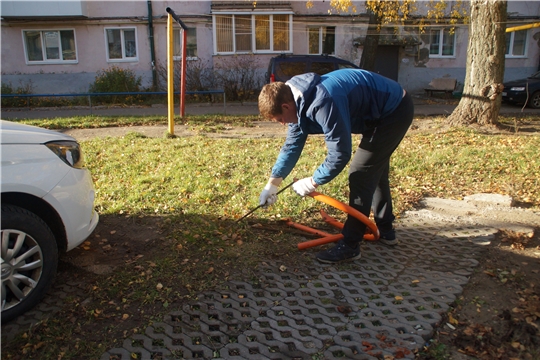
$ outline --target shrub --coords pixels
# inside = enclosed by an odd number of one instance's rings
[[[262,87],[264,80],[258,70],[260,67],[255,55],[235,55],[215,59],[215,75],[217,82],[225,91],[227,100],[236,101],[243,101],[256,99],[257,95]]]
[[[216,88],[214,74],[207,62],[198,59],[196,60],[189,60],[186,65],[186,91],[202,91],[214,89]],[[166,66],[158,65],[157,70],[159,77],[159,88],[163,91],[167,91],[167,82],[168,74]],[[181,61],[174,61],[174,91],[177,92],[180,90],[181,73]],[[186,97],[186,99],[198,102],[203,101],[212,101],[212,95],[199,95],[197,94]]]
[[[256,99],[261,88],[264,82],[264,77],[259,72],[260,67],[255,55],[236,55],[230,56],[216,57],[214,61],[214,69],[207,63],[200,60],[191,60],[187,62],[186,75],[186,91],[201,91],[222,88],[225,92],[227,101],[246,101]],[[159,77],[159,86],[161,90],[166,91],[167,87],[167,66],[159,65],[157,66]],[[181,67],[181,62],[174,62],[174,87],[176,93],[180,90]],[[208,101],[212,100],[212,95],[192,95],[185,98],[197,101]]]
[[[98,71],[94,81],[89,88],[89,93],[103,93],[126,92],[140,92],[140,89],[142,78],[135,75],[134,71],[127,69],[123,69],[114,65],[106,69]],[[97,96],[92,98],[97,102],[108,103],[119,103],[117,102],[132,104],[139,100],[139,96],[127,95],[122,95],[118,96],[110,95],[108,96]]]
[[[33,90],[33,86],[31,81],[26,84],[21,84],[16,89],[11,82],[6,83],[2,82],[1,85],[1,93],[3,94],[10,95],[15,94],[19,95],[32,94]],[[11,98],[1,98],[1,107],[25,107],[29,105],[29,101],[30,99],[26,97],[14,98],[10,97]]]

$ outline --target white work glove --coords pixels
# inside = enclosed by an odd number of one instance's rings
[[[277,194],[278,190],[277,186],[274,185],[270,183],[267,183],[260,195],[259,201],[259,205],[261,206],[266,207],[273,204],[277,201]]]
[[[299,195],[303,197],[307,195],[316,190],[316,186],[314,184],[312,177],[308,177],[297,181],[293,184],[293,190]]]

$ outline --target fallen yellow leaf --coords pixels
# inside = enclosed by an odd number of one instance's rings
[[[451,314],[448,314],[448,319],[451,324],[458,325],[459,323],[459,321],[454,318],[453,317]]]

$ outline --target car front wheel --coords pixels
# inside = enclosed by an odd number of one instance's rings
[[[540,107],[540,91],[535,91],[537,92],[534,92],[529,100],[528,105],[530,107],[535,109],[539,109]]]
[[[2,322],[8,321],[22,314],[38,304],[50,287],[56,273],[58,262],[58,250],[54,235],[46,223],[35,214],[17,206],[1,204],[1,213],[1,314]]]

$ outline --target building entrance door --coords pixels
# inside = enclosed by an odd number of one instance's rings
[[[399,52],[400,46],[378,45],[377,50],[374,72],[396,81],[398,80],[399,58]]]

